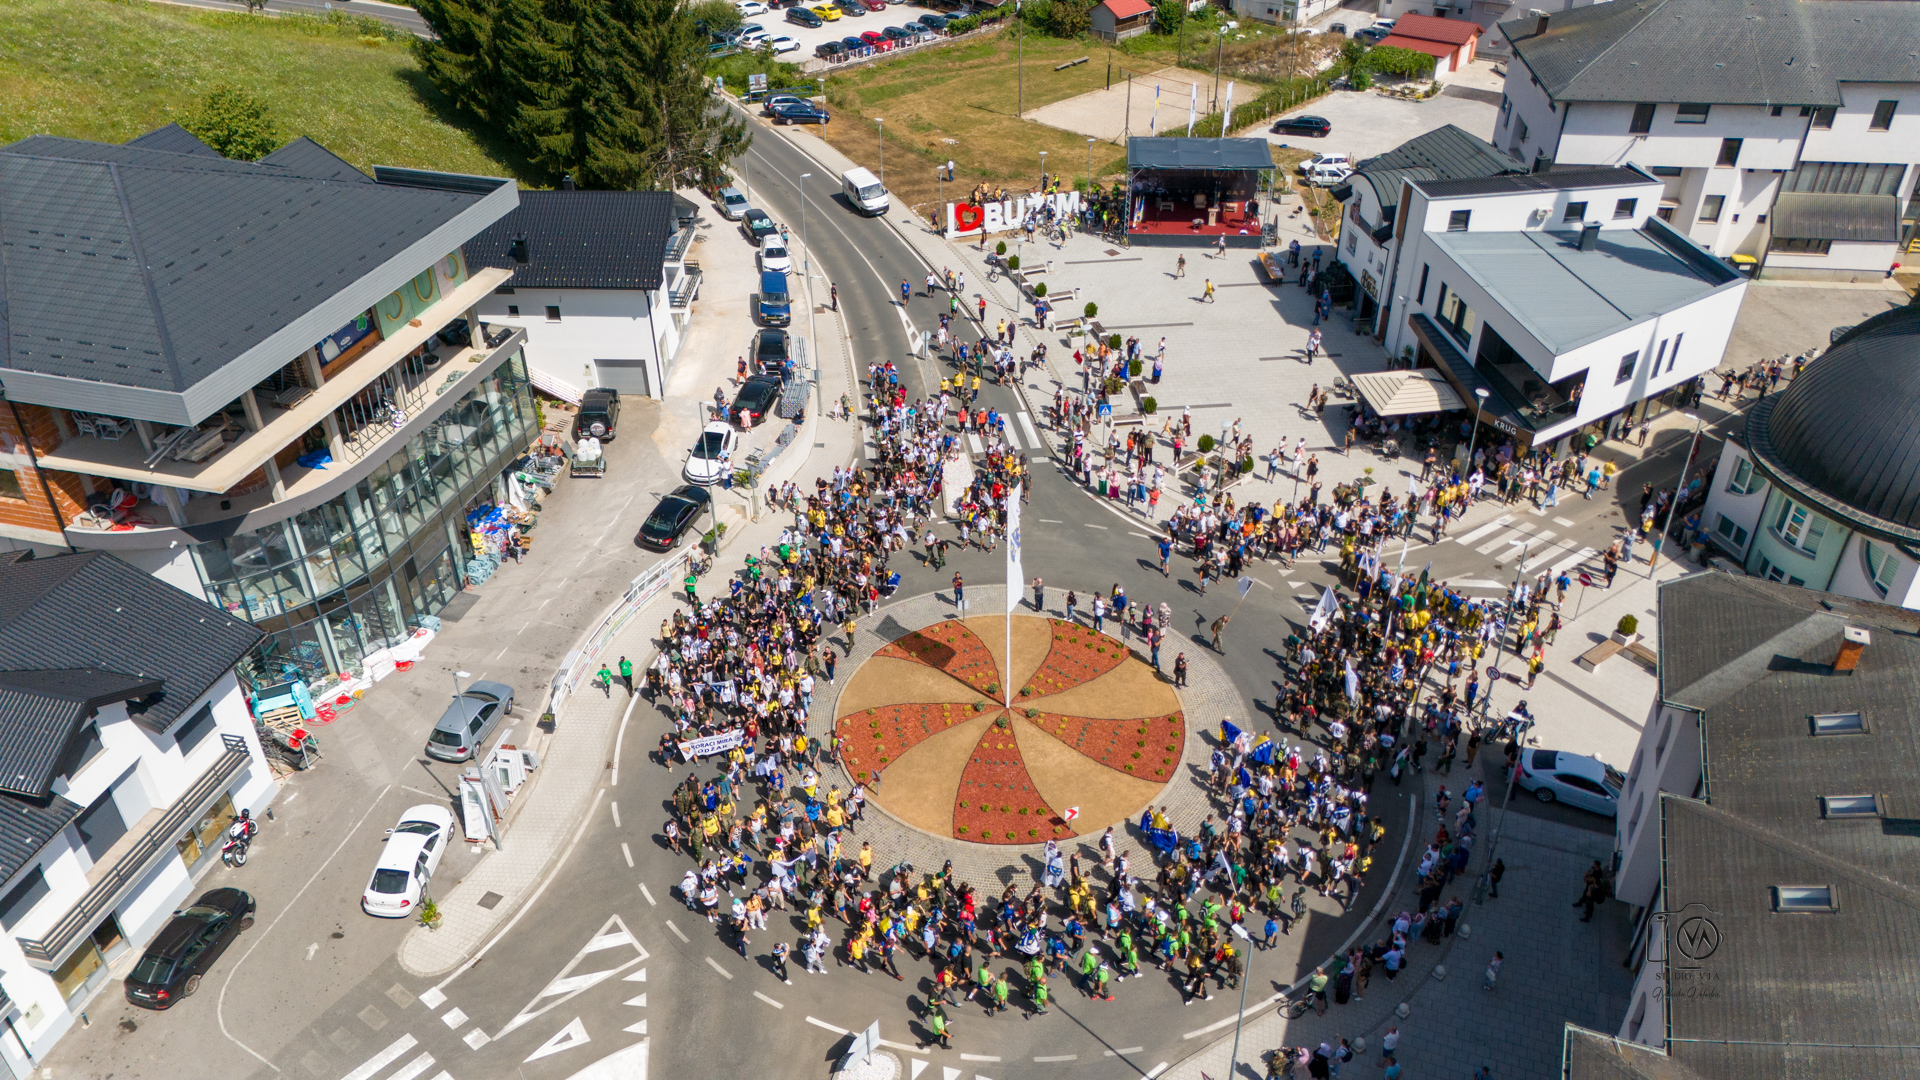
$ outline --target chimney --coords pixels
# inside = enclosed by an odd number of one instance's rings
[[[1833,674],[1853,674],[1872,638],[1868,629],[1848,626],[1844,629],[1842,642],[1832,666]]]
[[[1534,19],[1533,36],[1545,35],[1549,25],[1549,15],[1546,11],[1533,8],[1530,12]]]
[[[530,249],[528,240],[524,232],[515,235],[510,244],[509,253],[516,263],[524,265],[530,261]]]
[[[1589,222],[1583,224],[1577,248],[1581,251],[1592,251],[1596,248],[1598,235],[1602,226],[1597,222]]]
[[[574,181],[570,173],[563,173],[561,181],[561,190],[572,191],[576,189]]]

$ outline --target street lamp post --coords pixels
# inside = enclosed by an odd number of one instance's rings
[[[456,670],[451,673],[453,680],[455,691],[456,700],[461,694],[460,679],[471,677],[469,672],[462,670]]]
[[[1689,450],[1683,462],[1663,529],[1660,535],[1654,539],[1649,556],[1649,566],[1648,577],[1652,579],[1660,551],[1669,537],[1674,518],[1702,426],[1700,418],[1689,414],[1683,414],[1695,420],[1695,426],[1689,445]]]
[[[1247,959],[1241,977],[1241,992],[1240,1010],[1235,1023],[1235,1033],[1228,1074],[1229,1080],[1237,1075],[1238,1049],[1241,1031],[1246,1011],[1246,988],[1251,979],[1252,940],[1248,931],[1240,923],[1230,923],[1230,929],[1234,935],[1246,943]]]
[[[1490,837],[1486,864],[1489,870],[1480,875],[1474,886],[1474,899],[1477,904],[1484,903],[1485,895],[1491,880],[1490,871],[1496,859],[1496,853],[1504,824],[1504,820],[1512,799],[1519,771],[1517,767],[1509,771],[1509,780],[1498,819],[1490,830]],[[1517,722],[1512,738],[1521,748],[1520,752],[1524,755],[1527,736],[1535,722],[1530,716],[1522,713],[1522,719]]]
[[[796,195],[799,200],[802,215],[803,255],[803,277],[810,278],[810,247],[807,242],[807,230],[806,201],[800,181],[811,177],[811,172],[800,174],[795,183]]]
[[[1039,151],[1040,163],[1040,190],[1042,195],[1045,195],[1046,183],[1046,178],[1045,159],[1048,152],[1044,150]]]
[[[884,165],[884,122],[883,118],[876,117],[879,158],[879,178],[883,190],[885,186]]]
[[[1086,189],[1088,194],[1091,195],[1091,174],[1092,160],[1095,138],[1089,137],[1087,140],[1088,157],[1087,172],[1087,182]]]
[[[1485,388],[1476,388],[1474,392],[1476,399],[1474,424],[1470,434],[1470,443],[1464,466],[1470,471],[1472,467],[1473,456],[1482,407],[1490,392]]]
[[[1014,12],[1017,48],[1017,78],[1018,82],[1016,112],[1016,119],[1024,116],[1024,30],[1021,24],[1021,4],[1016,2]]]

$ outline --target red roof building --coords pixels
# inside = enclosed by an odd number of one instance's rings
[[[1150,0],[1103,0],[1090,12],[1090,28],[1095,36],[1110,43],[1148,32],[1151,28],[1153,7]]]
[[[1403,48],[1425,53],[1436,57],[1435,78],[1440,79],[1459,71],[1474,58],[1481,29],[1477,23],[1467,20],[1408,14],[1398,18],[1394,23],[1390,34],[1377,44]]]

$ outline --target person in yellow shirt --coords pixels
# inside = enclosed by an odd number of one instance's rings
[[[870,842],[863,842],[858,855],[858,860],[861,870],[862,880],[872,881],[872,870],[874,855]]]

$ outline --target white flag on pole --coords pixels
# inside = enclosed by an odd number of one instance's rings
[[[1020,519],[1021,497],[1021,487],[1017,485],[1009,490],[1007,497],[1007,583],[1006,612],[1011,613],[1017,610],[1023,591],[1024,578],[1022,564],[1022,535]]]
[[[1225,97],[1225,105],[1221,137],[1230,137],[1232,129],[1231,124],[1232,104],[1234,85],[1230,80]]]
[[[1152,112],[1150,122],[1150,132],[1156,131],[1157,127],[1157,112],[1161,94],[1161,86],[1157,83],[1154,89],[1154,98]]]
[[[1344,676],[1346,697],[1351,701],[1357,701],[1359,694],[1359,681],[1351,656],[1346,660]]]
[[[1196,119],[1197,103],[1197,82],[1189,86],[1191,90],[1190,99],[1189,119],[1187,127],[1187,135],[1191,137]]]
[[[1329,586],[1324,589],[1323,595],[1310,617],[1309,622],[1311,629],[1317,632],[1325,628],[1338,613],[1338,603],[1332,588]]]
[[[1244,600],[1250,592],[1255,580],[1249,576],[1243,576],[1238,579],[1237,585],[1239,598]]]

